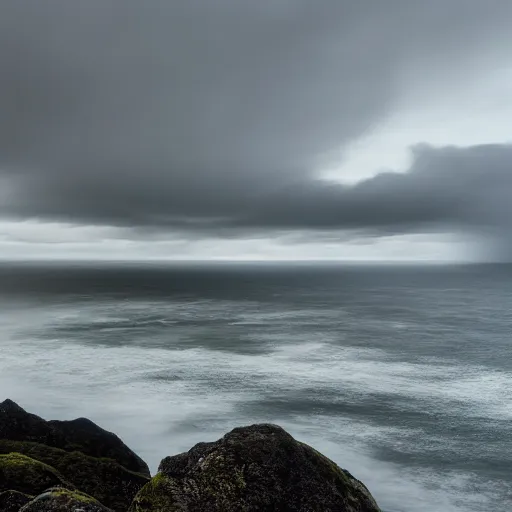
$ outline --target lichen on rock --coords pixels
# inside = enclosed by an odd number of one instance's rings
[[[172,457],[168,457],[161,462],[158,475],[138,493],[129,512],[207,511],[216,512],[288,511],[349,512],[380,512],[377,504],[365,486],[326,457],[310,447],[297,441],[279,426],[263,424],[235,429],[215,443],[199,443],[188,452]]]
[[[105,507],[95,499],[79,491],[62,488],[50,488],[35,498],[20,509],[20,512],[113,512]]]
[[[129,471],[112,459],[105,458],[101,459],[88,456],[78,452],[69,452],[56,448],[36,443],[25,441],[15,441],[0,439],[0,454],[7,454],[13,452],[17,452],[53,467],[59,472],[71,483],[76,487],[95,498],[105,505],[116,511],[125,512],[136,494],[149,481],[146,476]]]

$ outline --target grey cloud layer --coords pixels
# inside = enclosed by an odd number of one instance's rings
[[[511,1],[432,0],[354,1],[328,0],[265,1],[231,0],[203,1],[65,0],[5,0],[0,7],[0,116],[0,213],[5,216],[46,218],[129,226],[171,226],[202,230],[226,228],[343,228],[398,232],[424,229],[432,225],[481,227],[500,224],[510,212],[505,191],[510,190],[512,150],[509,146],[486,146],[463,149],[420,149],[408,175],[384,174],[350,189],[319,181],[313,173],[318,158],[356,137],[392,110],[409,78],[439,82],[445,70],[477,62],[485,70],[486,57],[510,40]]]

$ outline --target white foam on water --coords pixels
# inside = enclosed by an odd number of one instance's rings
[[[0,395],[11,398],[30,411],[48,418],[88,417],[117,434],[155,468],[162,457],[189,449],[196,442],[216,439],[234,426],[255,421],[273,421],[279,423],[300,439],[311,444],[349,470],[368,485],[384,509],[393,512],[431,512],[434,505],[440,512],[464,512],[488,510],[493,488],[472,490],[473,475],[454,472],[447,475],[437,475],[426,469],[416,470],[373,458],[368,442],[402,434],[406,437],[410,431],[404,428],[375,426],[351,418],[314,415],[290,417],[283,412],[251,412],[250,405],[276,393],[316,389],[357,397],[365,394],[383,393],[410,400],[410,408],[422,400],[441,411],[455,403],[462,404],[461,414],[505,418],[510,418],[512,399],[509,374],[475,366],[456,366],[443,361],[414,364],[395,361],[382,349],[345,347],[323,342],[306,342],[302,336],[292,342],[266,339],[275,348],[270,352],[253,354],[229,353],[200,347],[180,349],[145,348],[143,339],[138,345],[110,346],[72,342],[65,338],[42,339],[25,338],[15,330],[22,318],[10,318],[0,336]],[[33,330],[49,319],[36,314],[23,317]],[[68,312],[58,320],[77,319]],[[114,319],[107,314],[108,323]]]
[[[471,475],[454,472],[435,476],[431,471],[406,468],[396,464],[376,460],[364,451],[364,443],[358,444],[356,430],[365,430],[368,426],[350,422],[340,424],[336,421],[327,430],[325,421],[330,422],[328,418],[317,418],[317,422],[313,423],[306,417],[303,423],[298,419],[292,423],[283,422],[282,426],[291,432],[296,437],[313,446],[320,451],[327,454],[343,468],[348,468],[354,476],[362,481],[370,490],[383,510],[390,512],[432,512],[433,510],[447,512],[465,512],[487,510],[490,502],[489,496],[493,496],[493,488],[487,488],[485,494],[481,488],[477,491],[471,488]],[[336,434],[327,440],[322,435],[322,431],[337,432],[343,428],[343,434],[336,443]],[[375,431],[373,434],[384,435]]]

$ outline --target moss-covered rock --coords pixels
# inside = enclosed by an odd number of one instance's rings
[[[93,498],[79,491],[74,491],[61,488],[52,488],[41,494],[21,508],[20,512],[112,512]]]
[[[38,495],[46,489],[53,486],[73,487],[55,468],[26,456],[18,453],[12,453],[8,454],[0,455],[0,491],[14,490],[31,495]]]
[[[130,471],[111,459],[106,458],[102,459],[90,457],[78,452],[70,452],[36,443],[23,441],[13,441],[0,439],[0,454],[7,454],[13,452],[17,452],[49,465],[64,475],[66,479],[82,491],[95,498],[105,505],[116,511],[122,512],[126,511],[136,494],[149,480],[146,476]]]
[[[46,445],[72,452],[78,451],[90,456],[100,458],[111,458],[129,470],[143,474],[149,477],[150,473],[147,464],[122,442],[116,435],[101,428],[88,419],[81,418],[70,421],[47,421],[33,414],[28,413],[13,401],[6,400],[0,404],[0,438],[19,441],[28,441]]]
[[[116,437],[87,420],[81,419],[70,422],[49,422],[28,413],[12,402],[4,401],[0,407],[0,512],[108,512],[124,512],[128,506],[130,512],[210,511],[215,512],[289,511],[320,512],[380,512],[367,488],[349,473],[312,448],[299,442],[279,427],[272,425],[257,425],[235,429],[216,442],[198,444],[186,453],[164,459],[156,476],[149,481],[147,466]],[[128,469],[131,467],[142,469],[144,474]]]
[[[129,510],[135,512],[209,511],[214,512],[290,511],[327,512],[380,512],[377,504],[365,486],[333,462],[310,447],[297,441],[280,427],[272,425],[254,425],[249,427],[237,428],[215,443],[200,443],[186,453],[164,459],[161,463],[158,475],[139,492]]]
[[[18,512],[20,508],[32,500],[34,497],[17,491],[11,490],[7,490],[9,491],[0,492],[0,512]]]

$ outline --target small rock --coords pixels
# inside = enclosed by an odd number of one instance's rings
[[[95,499],[79,491],[74,491],[62,488],[51,488],[38,496],[20,509],[20,512],[113,512],[105,507]]]
[[[33,499],[33,497],[23,493],[17,491],[11,490],[7,490],[9,491],[0,492],[0,512],[18,512],[20,508],[29,502]]]

